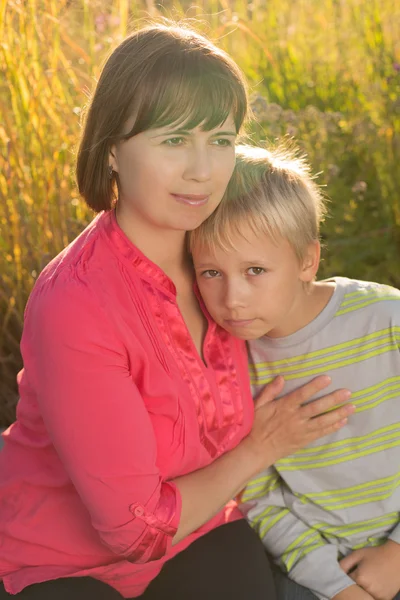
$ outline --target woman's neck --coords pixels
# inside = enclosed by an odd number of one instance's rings
[[[173,279],[177,274],[181,274],[188,271],[188,265],[189,263],[186,242],[186,232],[178,230],[155,228],[150,224],[136,220],[134,223],[121,211],[117,209],[116,214],[117,223],[128,238],[146,257],[162,269],[167,275]]]

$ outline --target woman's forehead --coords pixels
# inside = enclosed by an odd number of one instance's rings
[[[223,131],[229,134],[236,135],[236,128],[234,118],[232,113],[229,113],[225,120],[211,128],[205,119],[197,124],[193,124],[193,121],[190,119],[174,121],[172,123],[160,126],[155,125],[150,129],[153,131],[162,133],[167,132],[173,132],[177,134],[189,134],[199,132],[218,132]]]
[[[206,118],[201,119],[190,116],[186,118],[174,119],[165,117],[160,123],[155,122],[142,132],[153,136],[156,135],[166,135],[173,133],[176,135],[188,135],[200,132],[214,132],[216,133],[223,132],[229,135],[237,135],[235,120],[232,110],[229,114],[218,123],[211,122]],[[123,129],[123,134],[128,135],[135,128],[137,116],[137,113],[130,116],[126,122]]]

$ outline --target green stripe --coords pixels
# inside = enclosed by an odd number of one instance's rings
[[[307,459],[315,459],[319,460],[344,455],[350,453],[356,455],[361,450],[371,447],[378,449],[380,442],[386,442],[390,440],[396,440],[400,441],[399,435],[399,431],[388,433],[378,438],[371,439],[359,444],[349,444],[349,446],[335,449],[316,455],[310,455],[305,457],[304,455],[298,456],[296,455],[292,458],[279,460],[277,464],[281,467],[281,465],[297,463],[300,463]]]
[[[281,465],[285,463],[294,461],[298,457],[314,454],[319,454],[324,451],[330,451],[339,448],[347,447],[350,448],[361,442],[368,442],[379,441],[387,433],[394,433],[398,431],[400,432],[400,422],[399,422],[378,429],[361,436],[348,438],[327,444],[302,449],[297,451],[296,454],[291,457],[280,459],[277,464]],[[321,455],[325,457],[325,454]]]
[[[384,493],[374,496],[374,495],[364,498],[359,498],[354,501],[343,501],[340,503],[328,505],[322,504],[320,505],[331,511],[335,510],[339,510],[362,505],[374,502],[374,503],[380,501],[390,498],[393,494],[394,490],[398,487],[399,484],[385,494]]]
[[[274,490],[280,486],[280,478],[277,478],[274,482],[267,486],[261,485],[257,487],[246,487],[241,497],[241,501],[244,502],[266,496],[266,495]]]
[[[363,290],[360,290],[356,291],[347,293],[343,296],[343,300],[339,308],[352,302],[367,298],[377,298],[377,294],[373,292],[375,291],[369,290],[367,293]]]
[[[386,296],[384,297],[376,298],[372,298],[363,302],[360,302],[354,305],[344,309],[340,309],[335,313],[335,317],[342,316],[340,315],[346,314],[355,310],[359,310],[359,309],[381,301],[392,300],[399,300],[399,298],[395,298],[390,296]]]
[[[377,448],[372,448],[359,453],[355,453],[354,455],[347,455],[335,460],[334,459],[330,460],[322,461],[319,463],[306,463],[302,465],[290,465],[288,466],[284,465],[280,467],[280,471],[290,471],[309,470],[321,468],[354,460],[354,459],[363,457],[374,453],[380,451],[386,450],[400,445],[400,440],[396,441],[397,442],[388,443]]]
[[[391,345],[378,350],[374,352],[370,352],[359,356],[358,357],[353,355],[351,359],[345,360],[331,364],[327,363],[323,364],[319,367],[303,371],[299,371],[293,374],[281,373],[278,374],[283,375],[286,381],[314,375],[326,373],[328,369],[331,371],[346,366],[350,366],[381,355],[390,352],[394,351],[398,352],[399,349],[397,343],[392,343]],[[262,376],[250,377],[251,384],[265,384],[270,382],[277,374],[277,373],[270,375],[266,374]]]
[[[274,515],[278,513],[282,510],[280,507],[274,506],[268,506],[259,514],[254,518],[252,522],[254,526],[256,526],[268,515]]]
[[[323,534],[340,534],[340,537],[347,536],[347,537],[355,533],[382,528],[382,526],[391,526],[399,521],[399,512],[393,512],[379,517],[378,517],[339,526],[335,526],[325,523],[319,523],[313,526]]]
[[[319,546],[326,545],[325,541],[321,539],[320,533],[313,530],[313,535],[310,536],[300,548],[296,548],[288,553],[288,549],[282,556],[282,559],[288,571],[290,572],[294,565],[309,552]],[[318,539],[319,544],[315,544]]]
[[[339,310],[343,307],[352,304],[370,300],[380,300],[384,301],[391,300],[400,300],[400,295],[396,295],[395,293],[391,293],[391,289],[390,288],[380,295],[375,293],[371,291],[367,293],[359,292],[355,292],[343,295],[345,296],[339,308]],[[393,287],[393,292],[397,292],[396,291]]]
[[[383,478],[382,478],[353,486],[350,487],[327,491],[312,493],[314,494],[307,494],[307,497],[318,500],[318,498],[324,497],[341,496],[353,492],[369,488],[374,488],[383,484],[387,483],[394,482],[400,478],[400,470],[397,474]]]
[[[373,487],[364,485],[356,486],[358,488],[351,491],[345,490],[332,491],[329,496],[329,492],[325,493],[324,498],[315,494],[305,495],[295,492],[295,496],[304,504],[312,503],[332,511],[339,510],[358,505],[381,501],[390,497],[393,493],[400,485],[400,478],[397,474],[395,477],[390,478],[386,485],[376,485]],[[363,487],[368,489],[362,489]]]
[[[365,299],[372,298],[378,298],[385,299],[389,297],[391,299],[396,300],[400,299],[400,292],[395,288],[391,286],[380,284],[380,287],[375,289],[363,289],[351,292],[344,294],[343,299],[341,306],[350,302],[365,298]]]
[[[378,394],[374,394],[367,398],[363,400],[355,401],[354,402],[352,398],[352,402],[356,407],[356,412],[358,413],[375,408],[384,402],[392,399],[400,397],[400,385],[396,386],[392,386],[388,388],[387,392],[391,391],[393,393],[387,393],[379,398]],[[378,398],[373,402],[372,400],[373,398]]]
[[[378,518],[374,518],[340,526],[334,526],[324,523],[317,524],[305,531],[294,540],[285,550],[281,558],[288,571],[307,554],[317,548],[326,545],[329,538],[333,541],[348,538],[352,535],[361,533],[367,531],[371,531],[385,527],[390,527],[399,522],[399,515],[396,511]],[[360,548],[369,545],[379,545],[387,536],[371,536],[363,543],[353,547],[353,549]]]
[[[310,527],[299,535],[293,542],[291,542],[284,552],[283,556],[288,554],[299,547],[299,546],[303,541],[311,536],[314,536],[316,530],[314,527]]]
[[[276,473],[270,475],[266,475],[252,479],[247,485],[248,489],[250,487],[262,485],[269,485],[273,483],[279,479],[279,475]]]
[[[279,369],[279,374],[284,376],[286,380],[303,377],[321,372],[337,369],[341,367],[355,364],[391,351],[398,351],[398,345],[392,338],[388,337],[385,339],[370,343],[359,349],[360,353],[355,353],[354,349],[344,352],[333,357],[334,361],[332,362],[328,360],[322,361],[305,361],[301,367],[309,367],[308,370],[303,368],[301,370],[297,370],[293,373],[294,369],[290,367]],[[257,383],[264,382],[265,379],[274,375],[275,367],[272,366],[268,371],[258,372],[254,375],[250,373],[250,379],[252,383]],[[344,360],[345,356],[350,358]],[[372,350],[369,352],[366,350]]]
[[[314,544],[310,547],[302,551],[301,554],[296,562],[296,563],[302,559],[311,552],[317,549],[318,548],[326,545],[326,541],[324,540],[322,540],[318,543]]]
[[[357,550],[363,548],[367,546],[370,547],[374,547],[382,545],[387,541],[387,536],[382,536],[384,537],[370,537],[364,542],[356,545],[352,547],[352,551]]]
[[[391,328],[386,328],[382,330],[373,332],[364,336],[357,338],[338,344],[329,347],[293,357],[290,359],[282,359],[277,361],[257,362],[249,365],[250,373],[254,372],[258,372],[263,369],[276,368],[283,366],[299,363],[303,363],[305,359],[311,359],[320,357],[325,359],[327,355],[334,354],[341,355],[341,351],[351,348],[354,350],[354,346],[358,347],[363,344],[377,340],[379,337],[388,336],[390,337],[391,332],[395,332],[400,333],[400,327],[395,326]]]
[[[265,519],[260,523],[259,532],[260,537],[263,538],[273,526],[289,513],[289,509],[281,509],[281,511],[273,517],[269,517]]]

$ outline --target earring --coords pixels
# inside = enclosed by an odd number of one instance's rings
[[[108,170],[110,180],[111,179],[112,179],[114,171],[112,165],[109,165]]]

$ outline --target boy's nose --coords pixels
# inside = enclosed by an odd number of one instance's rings
[[[245,307],[246,305],[245,299],[243,291],[238,284],[232,285],[226,287],[225,291],[225,295],[224,302],[227,309],[232,310]]]

